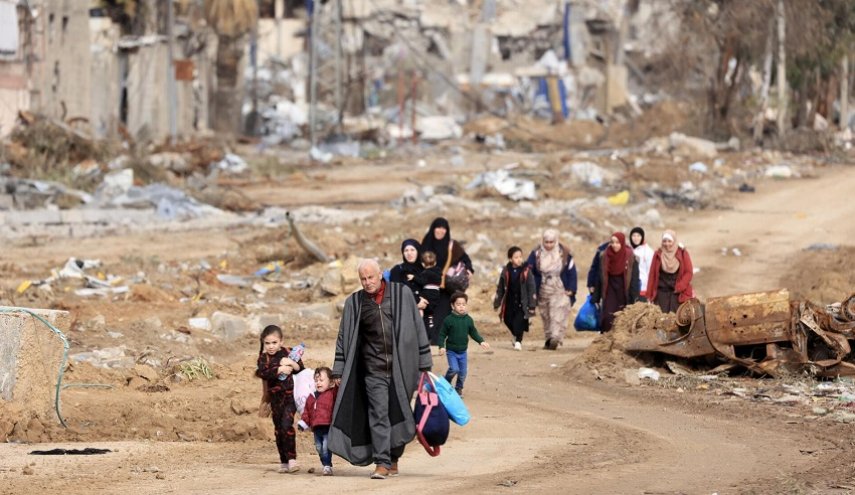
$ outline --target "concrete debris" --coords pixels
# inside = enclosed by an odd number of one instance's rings
[[[461,126],[457,124],[453,117],[445,116],[428,116],[417,119],[416,129],[421,140],[428,141],[437,141],[451,139],[458,139],[462,137],[463,133]]]
[[[212,325],[210,319],[203,317],[196,317],[188,319],[188,324],[191,329],[209,331],[212,329]]]
[[[78,353],[69,355],[70,360],[78,362],[87,362],[97,367],[108,368],[132,368],[136,362],[133,356],[126,356],[124,346],[118,347],[111,347],[99,349],[95,349],[91,351]]]
[[[298,310],[298,314],[301,319],[311,319],[334,320],[338,315],[338,311],[335,304],[330,302],[323,303],[319,303],[301,306]]]
[[[115,171],[105,175],[95,194],[97,201],[104,202],[123,194],[127,193],[134,185],[134,174],[132,169],[128,168]]]
[[[562,173],[568,173],[572,175],[574,179],[580,183],[590,186],[598,188],[611,184],[619,179],[619,175],[598,165],[595,163],[586,161],[573,163],[563,168]]]
[[[330,163],[333,158],[333,154],[330,152],[326,152],[317,147],[312,147],[310,151],[310,156],[312,160],[318,161],[322,163]]]
[[[211,324],[211,333],[221,338],[226,341],[234,341],[246,335],[249,331],[249,325],[245,319],[241,316],[218,311],[212,314],[210,318]]]
[[[344,290],[343,285],[343,279],[340,266],[341,262],[334,262],[332,267],[331,265],[324,274],[319,285],[320,289],[325,295],[336,296],[342,294]]]
[[[514,178],[508,170],[497,170],[480,174],[466,186],[466,189],[474,189],[487,186],[491,187],[504,196],[514,201],[531,200],[536,200],[537,196],[534,182],[530,180],[524,179]]]
[[[658,371],[648,368],[643,367],[638,369],[637,373],[638,379],[648,379],[652,381],[658,381],[661,375]]]
[[[112,206],[126,208],[145,208],[154,207],[159,218],[166,220],[184,220],[222,213],[222,210],[199,202],[183,191],[172,187],[157,183],[142,187],[132,187],[123,193],[109,200],[105,206]]]
[[[215,169],[229,175],[234,175],[241,174],[249,170],[248,164],[239,156],[232,153],[227,153],[222,160],[214,163],[212,165]]]
[[[786,179],[793,178],[798,176],[791,166],[784,164],[780,164],[767,167],[765,171],[765,176],[767,177],[779,179]]]
[[[217,274],[217,280],[222,283],[229,286],[233,286],[243,288],[249,287],[252,285],[252,281],[248,277],[244,277],[235,275],[223,274]]]
[[[674,132],[669,137],[670,150],[673,154],[690,157],[715,158],[718,153],[718,149],[715,143],[711,141],[699,138],[687,136],[681,133]]]
[[[706,164],[702,162],[695,162],[690,165],[689,166],[689,171],[698,173],[702,174],[706,174],[708,172],[708,168]]]
[[[185,174],[191,172],[192,168],[189,162],[182,154],[175,152],[161,152],[159,153],[154,153],[148,157],[148,163],[156,167],[174,172],[178,174]]]
[[[0,210],[25,209],[32,209],[46,207],[65,209],[73,208],[90,203],[93,199],[90,194],[70,188],[56,182],[39,180],[21,179],[10,177],[0,177]]]

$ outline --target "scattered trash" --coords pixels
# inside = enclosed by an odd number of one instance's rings
[[[208,318],[202,317],[197,317],[188,319],[188,324],[191,329],[210,331],[212,327],[211,322]]]
[[[756,192],[756,188],[746,183],[744,183],[739,186],[738,191],[744,193],[752,193]]]
[[[239,156],[228,152],[223,158],[223,159],[213,164],[214,168],[227,174],[240,174],[246,172],[249,168],[246,162]]]
[[[223,274],[217,274],[217,280],[226,285],[239,287],[243,288],[248,287],[253,283],[249,279],[239,276],[235,275]]]
[[[735,247],[734,246],[731,251],[734,256],[740,257],[742,254],[740,249]]]
[[[765,173],[766,177],[781,179],[786,179],[795,177],[796,175],[792,167],[788,165],[775,165],[766,168]]]
[[[702,162],[695,162],[690,165],[689,166],[689,171],[698,173],[705,174],[709,171],[707,165]]]
[[[284,267],[284,261],[275,261],[265,265],[254,273],[255,276],[260,277],[265,277],[271,274],[276,273],[281,273]]]
[[[312,160],[318,161],[325,164],[331,162],[333,158],[333,154],[329,152],[325,152],[317,147],[312,147],[309,154]]]
[[[658,381],[660,378],[660,373],[657,371],[650,368],[643,368],[638,369],[637,375],[639,379],[649,379],[653,381]]]
[[[50,450],[35,450],[30,452],[29,455],[98,455],[113,452],[112,450],[108,449],[94,448],[89,447],[82,449],[70,449],[58,448]]]
[[[531,200],[537,200],[534,181],[524,179],[513,178],[508,170],[497,170],[480,174],[466,186],[466,189],[473,189],[484,186],[491,187],[504,196],[514,201]]]
[[[135,359],[131,356],[126,356],[124,347],[111,347],[109,348],[95,349],[91,351],[78,353],[69,355],[70,360],[80,362],[87,362],[97,367],[110,368],[132,368],[135,364]]]
[[[617,180],[618,175],[592,162],[577,162],[565,167],[564,171],[569,171],[575,179],[581,183],[598,188],[611,183]]]
[[[463,130],[455,121],[453,117],[447,116],[425,116],[419,118],[416,123],[416,130],[421,140],[428,141],[437,141],[451,139],[459,139],[463,134]]]
[[[616,194],[608,197],[607,200],[610,205],[617,206],[623,206],[629,203],[630,194],[628,190],[624,190]]]

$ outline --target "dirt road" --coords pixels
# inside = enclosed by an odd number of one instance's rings
[[[472,348],[467,401],[475,419],[465,428],[453,427],[452,437],[439,458],[431,458],[416,444],[411,444],[401,463],[402,477],[390,481],[368,480],[369,469],[350,467],[336,460],[336,477],[326,478],[308,474],[306,469],[317,464],[315,452],[300,450],[303,471],[295,475],[275,474],[275,448],[271,442],[255,440],[243,443],[161,442],[86,443],[119,450],[106,456],[48,458],[27,455],[32,445],[0,445],[0,493],[205,493],[230,494],[284,491],[306,493],[370,492],[382,493],[458,491],[468,493],[755,493],[807,492],[842,493],[852,477],[853,448],[840,439],[847,437],[846,425],[818,425],[788,411],[745,402],[711,405],[700,391],[675,392],[654,387],[604,383],[566,374],[564,368],[591,340],[577,337],[555,353],[538,349],[538,327],[534,328],[523,353],[512,352],[498,324],[483,329],[495,347],[491,353]],[[698,267],[697,288],[704,297],[775,287],[791,256],[814,242],[851,243],[855,204],[849,200],[855,188],[855,167],[825,170],[818,179],[762,184],[756,194],[733,197],[733,210],[678,214],[669,222],[688,245]],[[237,381],[222,384],[248,395],[257,394],[257,383]],[[721,247],[739,248],[743,256],[722,256]],[[332,356],[332,340],[318,353]],[[30,462],[34,475],[22,475],[21,469]],[[199,399],[217,401],[214,392]],[[253,362],[248,348],[243,361]]]

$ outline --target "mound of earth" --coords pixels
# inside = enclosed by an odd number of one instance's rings
[[[855,270],[852,265],[852,261],[855,257],[855,246],[840,246],[829,249],[809,250],[800,252],[787,266],[786,271],[780,282],[782,286],[788,288],[794,301],[806,299],[819,304],[829,304],[842,301],[855,290]]]
[[[653,361],[649,353],[626,351],[627,344],[638,331],[643,328],[664,328],[672,326],[675,315],[663,313],[657,305],[643,303],[636,303],[617,313],[614,325],[612,330],[597,337],[585,351],[576,359],[567,363],[564,368],[565,375],[589,377],[592,373],[596,376],[614,378],[623,376],[623,370],[630,368],[636,368],[648,365]]]

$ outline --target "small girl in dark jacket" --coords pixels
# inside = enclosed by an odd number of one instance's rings
[[[530,267],[524,261],[522,249],[516,245],[507,250],[509,261],[503,269],[498,281],[493,303],[494,309],[499,309],[499,317],[504,323],[513,335],[513,346],[515,350],[522,350],[523,333],[529,330],[530,317],[534,315],[537,303],[535,281],[530,272]]]
[[[275,325],[266,326],[260,335],[261,349],[257,363],[256,376],[264,380],[266,384],[265,399],[270,402],[275,432],[276,444],[280,458],[279,473],[296,473],[299,469],[296,459],[296,433],[294,427],[294,416],[297,410],[294,398],[294,380],[292,375],[304,369],[302,360],[294,361],[288,357],[291,349],[282,345],[283,335],[281,328]]]
[[[311,428],[314,435],[315,445],[323,467],[323,476],[333,476],[332,465],[332,454],[328,447],[329,431],[338,388],[333,384],[331,368],[325,367],[320,367],[315,370],[314,375],[316,387],[316,392],[308,397],[301,420],[298,424],[301,430]]]

